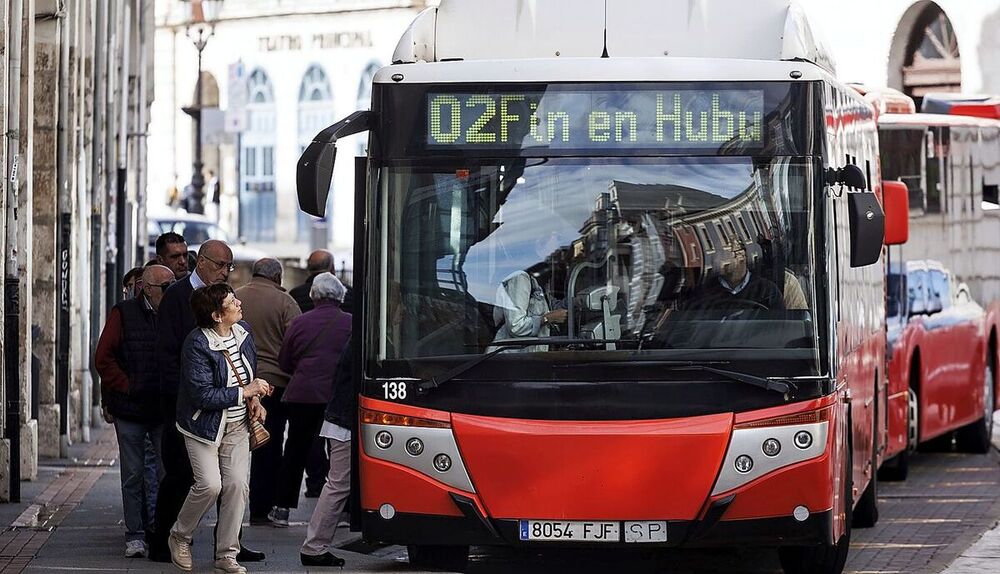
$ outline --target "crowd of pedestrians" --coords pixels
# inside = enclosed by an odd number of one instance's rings
[[[311,253],[307,261],[308,279],[289,293],[282,286],[282,265],[269,257],[253,263],[251,281],[234,292],[227,279],[235,268],[231,247],[219,240],[204,241],[191,262],[185,237],[171,231],[156,239],[156,257],[122,278],[123,300],[110,310],[96,352],[95,363],[100,376],[105,419],[114,425],[119,442],[126,557],[145,557],[191,571],[193,534],[204,515],[214,503],[219,514],[215,530],[215,571],[227,573],[247,572],[242,563],[264,560],[265,554],[242,545],[242,525],[248,502],[250,523],[287,528],[291,510],[297,508],[305,474],[307,496],[319,497],[299,557],[305,566],[343,566],[344,561],[331,552],[332,539],[350,490],[350,455],[357,408],[352,386],[348,347],[351,339],[350,290],[331,273],[334,258],[325,249]],[[262,423],[271,438],[251,453],[251,424]]]

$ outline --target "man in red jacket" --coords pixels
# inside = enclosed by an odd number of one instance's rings
[[[162,428],[159,415],[159,374],[155,362],[157,312],[165,290],[174,282],[174,272],[165,266],[153,265],[142,271],[142,289],[135,298],[123,300],[112,308],[101,335],[95,355],[96,368],[101,378],[102,401],[114,423],[119,445],[126,546],[125,557],[143,557],[147,552],[145,533],[152,523],[149,500],[156,485],[146,485],[144,479],[144,457],[147,437],[158,453]]]

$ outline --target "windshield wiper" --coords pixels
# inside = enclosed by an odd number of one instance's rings
[[[722,369],[717,368],[702,364],[692,364],[675,368],[678,370],[700,370],[713,373],[730,379],[752,385],[767,390],[777,392],[781,394],[786,394],[798,388],[795,384],[789,381],[779,380],[773,380],[746,373]]]
[[[475,367],[493,356],[511,348],[521,348],[529,346],[542,345],[591,344],[589,343],[599,344],[620,342],[616,339],[569,338],[565,337],[547,337],[543,338],[529,338],[507,339],[493,342],[489,345],[496,348],[461,364],[439,376],[432,377],[430,380],[421,382],[416,385],[418,392],[424,392],[442,385]]]

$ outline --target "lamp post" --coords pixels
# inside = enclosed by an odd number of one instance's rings
[[[188,211],[194,213],[204,213],[204,187],[205,183],[202,158],[202,126],[201,122],[202,102],[202,53],[214,33],[215,25],[224,0],[188,0],[182,3],[186,13],[186,35],[192,42],[197,51],[198,57],[197,75],[194,105],[181,109],[191,117],[195,124],[195,137],[190,194],[185,198]]]

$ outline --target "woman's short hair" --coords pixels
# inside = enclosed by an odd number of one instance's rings
[[[217,323],[212,315],[217,312],[221,314],[223,310],[223,304],[229,294],[235,294],[233,288],[224,282],[196,289],[191,294],[190,303],[197,326],[201,328],[213,328]]]
[[[339,279],[330,272],[319,273],[314,279],[310,292],[310,297],[313,301],[328,300],[333,300],[342,303],[346,294],[346,289]]]

